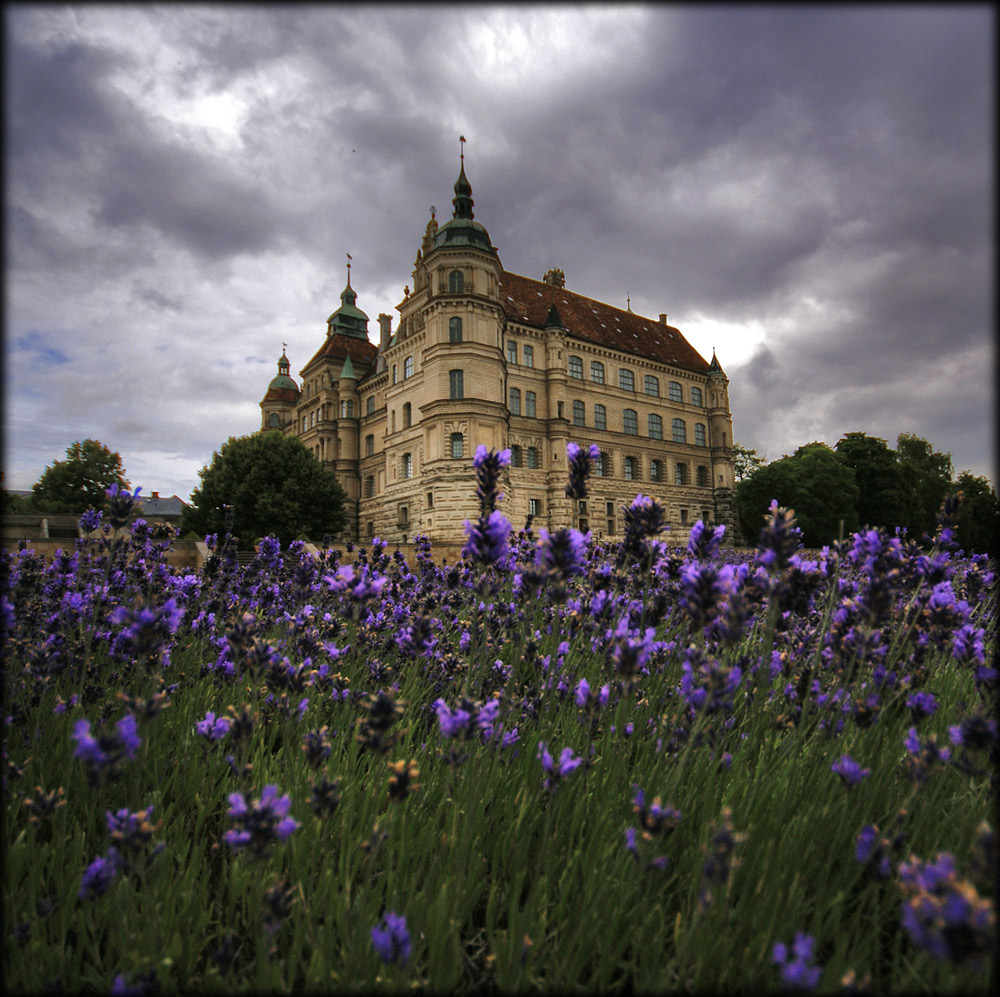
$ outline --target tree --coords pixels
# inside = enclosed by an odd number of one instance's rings
[[[744,480],[760,468],[766,464],[766,457],[760,456],[754,448],[747,448],[735,441],[732,448],[734,459],[734,466],[735,478],[737,482]]]
[[[962,493],[962,501],[959,511],[957,527],[957,542],[966,553],[986,553],[993,557],[1000,557],[1000,504],[996,493],[986,478],[973,476],[969,471],[962,471],[952,489]]]
[[[193,531],[201,537],[211,533],[222,534],[226,528],[226,506],[230,507],[232,519],[231,531],[239,540],[241,547],[248,549],[262,536],[274,536],[284,545],[303,535],[318,539],[325,535],[337,533],[343,526],[345,493],[335,478],[300,440],[275,429],[242,437],[231,437],[213,456],[212,463],[198,471],[202,484],[191,493],[191,505],[182,513],[181,532]]]
[[[854,471],[859,492],[857,516],[860,526],[887,528],[890,532],[906,522],[907,495],[908,489],[905,472],[899,463],[897,455],[883,439],[868,436],[862,432],[854,432],[843,435],[834,448],[839,458]]]
[[[938,513],[942,500],[951,490],[953,467],[950,454],[934,451],[929,442],[914,435],[903,433],[897,437],[896,456],[903,473],[904,500],[902,525],[906,527],[911,539],[920,540],[924,534],[933,535],[936,530]]]
[[[121,457],[97,440],[88,439],[74,442],[66,451],[66,460],[58,460],[46,469],[32,487],[32,504],[38,511],[79,515],[90,508],[102,508],[105,502],[105,490],[116,483],[122,488],[128,488]]]
[[[757,537],[763,524],[763,518],[772,500],[777,500],[779,505],[793,509],[802,532],[802,541],[806,547],[821,547],[856,529],[858,491],[853,472],[826,444],[814,442],[801,447],[792,455],[763,466],[737,485],[735,499],[744,533],[751,541]]]

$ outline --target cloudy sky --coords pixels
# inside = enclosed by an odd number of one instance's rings
[[[993,434],[993,14],[990,6],[890,7],[552,6],[94,6],[5,6],[6,236],[4,468],[7,488],[27,488],[75,440],[93,436],[121,453],[131,484],[187,498],[219,445],[260,427],[259,404],[286,342],[294,376],[317,350],[345,282],[346,253],[353,257],[352,281],[376,341],[380,311],[395,316],[432,205],[449,218],[462,134],[477,219],[486,225],[506,269],[535,278],[561,266],[570,290],[653,317],[664,312],[707,359],[714,348],[729,377],[735,438],[773,460],[808,442],[860,431],[889,440],[911,431],[952,455],[955,468],[996,479]]]

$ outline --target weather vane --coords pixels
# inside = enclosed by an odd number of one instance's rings
[[[465,136],[460,136],[460,157],[463,167],[464,165],[464,145],[466,141]]]
[[[350,276],[351,262],[352,258],[350,253],[346,253],[347,261],[347,274],[348,286],[350,286]]]

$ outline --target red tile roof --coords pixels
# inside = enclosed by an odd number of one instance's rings
[[[594,300],[550,284],[503,271],[500,279],[499,298],[508,320],[544,329],[550,306],[556,306],[563,327],[567,329],[571,337],[672,365],[697,373],[707,373],[710,365],[687,341],[677,328]]]
[[[359,378],[364,377],[375,360],[379,348],[369,341],[337,333],[327,337],[318,351],[301,370],[306,371],[315,363],[324,357],[342,363],[349,353]],[[339,368],[335,373],[339,376]]]
[[[300,397],[300,390],[297,388],[283,387],[269,387],[260,405],[272,401],[296,403]]]

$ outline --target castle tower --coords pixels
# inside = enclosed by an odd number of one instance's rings
[[[733,435],[728,393],[728,380],[714,351],[706,378],[708,407],[712,483],[715,502],[715,514],[716,522],[725,524],[732,542],[738,542],[738,518],[736,514],[734,498],[735,478],[732,447]]]
[[[284,351],[277,364],[278,374],[271,380],[266,393],[260,404],[262,411],[261,430],[274,429],[284,430],[295,418],[295,408],[300,396],[300,390],[289,374],[289,361]]]

